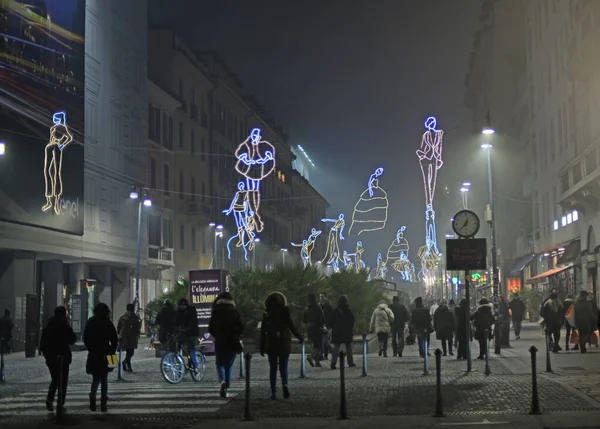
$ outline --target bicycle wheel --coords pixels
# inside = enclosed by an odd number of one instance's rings
[[[173,352],[168,352],[161,360],[161,372],[163,377],[168,383],[172,384],[176,384],[180,382],[183,378],[185,374],[185,363],[182,357],[178,354]]]
[[[190,370],[190,374],[192,378],[196,383],[202,381],[205,376],[206,372],[206,359],[204,355],[200,350],[196,350],[196,354],[198,362],[198,368],[196,371]],[[190,362],[190,368],[192,368],[191,361]]]

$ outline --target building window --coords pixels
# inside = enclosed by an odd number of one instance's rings
[[[156,164],[156,159],[151,157],[150,160],[150,188],[153,190],[157,189]]]
[[[163,237],[163,241],[162,246],[169,249],[174,249],[174,221],[170,219],[163,219],[163,232],[162,230]]]
[[[184,126],[182,122],[180,122],[179,127],[179,146],[180,148],[184,148]]]
[[[193,252],[197,251],[196,250],[196,230],[197,229],[193,228],[191,230],[191,247]]]
[[[155,107],[149,103],[148,108],[148,138],[155,142],[160,143],[161,131],[161,113],[160,109]]]
[[[203,135],[201,138],[201,149],[200,147],[201,153],[201,161],[205,161],[206,150],[205,145],[205,139]]]
[[[192,130],[190,134],[190,140],[191,154],[194,155],[195,153],[195,134],[193,130]]]
[[[201,198],[202,202],[205,202],[206,200],[206,187],[205,182],[202,182],[201,185],[201,194],[202,192]]]
[[[185,229],[183,224],[180,224],[179,234],[179,238],[180,250],[185,250],[184,235],[185,237]]]
[[[196,192],[195,183],[195,179],[193,176],[191,179],[191,201],[196,201]]]
[[[169,194],[170,188],[170,184],[169,186],[170,180],[170,169],[168,165],[166,164],[164,164],[164,170],[163,168],[164,176],[164,192],[167,196]]]
[[[167,113],[163,113],[163,138],[162,142],[164,147],[169,150],[173,150],[173,143],[174,139],[173,132],[174,134],[173,123],[173,118],[169,115]]]
[[[148,246],[154,246],[161,247],[161,220],[160,216],[154,215],[148,215]]]
[[[183,199],[184,189],[184,175],[182,171],[180,171],[179,174],[179,199],[181,200]]]

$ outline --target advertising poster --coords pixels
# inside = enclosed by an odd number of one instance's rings
[[[0,158],[0,220],[59,231],[83,236],[84,181],[84,46],[86,1],[82,0],[1,0],[0,5],[0,139],[5,152]]]
[[[198,324],[200,331],[200,339],[202,340],[204,353],[210,355],[214,354],[214,341],[212,337],[208,332],[208,327],[213,303],[219,294],[228,290],[227,281],[227,272],[222,270],[196,270],[189,272],[190,304],[194,306],[197,312]]]
[[[483,270],[487,269],[487,248],[486,239],[483,238],[479,239],[474,238],[472,239],[446,239],[446,269],[452,271],[475,270]]]

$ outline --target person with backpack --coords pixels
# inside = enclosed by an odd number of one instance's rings
[[[487,352],[487,345],[485,332],[488,331],[487,341],[492,337],[492,327],[495,323],[495,319],[493,314],[492,307],[486,299],[481,299],[479,302],[479,306],[476,312],[471,316],[475,329],[474,337],[478,340],[480,348],[480,352],[477,360],[484,360]]]
[[[352,348],[353,332],[355,320],[354,316],[348,304],[347,296],[343,295],[339,298],[337,307],[333,310],[331,312],[330,322],[332,327],[332,336],[333,348],[331,362],[331,369],[336,369],[336,365],[342,343],[345,345],[348,367],[354,367]]]
[[[272,292],[265,298],[265,311],[263,315],[261,326],[260,349],[261,356],[267,355],[270,369],[269,374],[272,401],[276,399],[277,372],[279,370],[282,383],[283,397],[288,400],[290,396],[288,385],[288,369],[289,357],[291,353],[291,337],[292,333],[302,344],[304,338],[296,328],[292,320],[286,297],[281,292]]]
[[[121,349],[126,351],[126,356],[122,363],[122,368],[124,372],[133,372],[131,364],[131,360],[138,345],[138,340],[140,336],[140,320],[134,311],[135,305],[131,303],[126,305],[126,311],[119,320],[117,326],[117,331],[119,336]]]
[[[159,341],[161,344],[161,355],[163,356],[170,350],[167,350],[168,345],[171,338],[175,332],[176,317],[177,313],[171,301],[169,299],[165,300],[158,313],[155,319],[155,325],[158,325],[159,329],[158,333],[159,335]]]

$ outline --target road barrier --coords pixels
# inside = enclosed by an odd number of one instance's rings
[[[546,342],[545,340],[546,352],[546,372],[552,373],[553,372],[551,364],[550,349],[550,334],[546,329],[545,331],[545,336]]]
[[[64,358],[61,354],[57,358],[57,363],[59,366],[58,384],[56,415],[56,422],[60,423],[62,420],[64,412],[64,398],[65,394],[64,394],[66,386],[65,387],[63,383],[64,377],[63,373],[64,369]]]
[[[537,382],[536,357],[538,349],[533,345],[529,350],[531,354],[532,378],[532,394],[530,414],[537,415],[541,414],[538,395]]]
[[[248,353],[244,355],[245,363],[246,380],[245,387],[245,398],[244,413],[242,419],[244,421],[253,421],[254,419],[252,416],[250,406],[250,392],[251,364],[252,354]]]
[[[300,374],[300,378],[307,378],[306,371],[306,342],[302,340],[301,349],[301,357]]]
[[[424,351],[423,355],[424,361],[424,370],[423,375],[428,375],[429,373],[428,351],[428,346],[429,348],[427,333],[425,330],[424,335],[425,335],[424,344]]]
[[[442,399],[442,391],[441,374],[441,370],[442,352],[440,349],[436,349],[435,353],[436,363],[436,407],[434,417],[444,417]]]
[[[246,378],[245,377],[244,364],[244,357],[245,355],[243,351],[241,351],[240,356],[239,374],[239,378],[242,379]]]
[[[339,419],[344,420],[348,419],[348,414],[346,397],[345,384],[345,359],[346,355],[344,351],[340,351],[339,355],[340,365],[340,410]]]
[[[362,377],[366,377],[368,375],[367,366],[367,334],[366,332],[362,334],[363,341],[362,348]]]
[[[484,371],[485,375],[490,375],[491,371],[489,363],[489,354],[490,350],[489,343],[489,331],[487,328],[485,331],[485,340],[486,348],[485,365],[485,369]],[[498,341],[498,339],[495,340]]]

